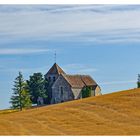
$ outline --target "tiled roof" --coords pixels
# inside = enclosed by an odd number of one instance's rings
[[[61,73],[65,74],[65,73],[55,62],[54,64],[47,73],[46,75],[49,74],[61,74]]]
[[[67,81],[71,86],[72,87],[79,88],[83,88],[85,86],[97,86],[97,83],[88,75],[72,75],[62,74],[62,75]]]

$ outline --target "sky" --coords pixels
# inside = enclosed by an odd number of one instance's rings
[[[12,90],[14,82],[13,81],[21,70],[25,80],[28,80],[30,75],[36,72],[40,72],[44,75],[55,62],[54,55],[56,51],[56,62],[67,74],[84,74],[91,75],[94,80],[100,85],[103,94],[134,88],[136,88],[137,76],[140,71],[140,65],[139,63],[140,57],[140,5],[0,5],[0,109],[10,108],[9,102],[13,92]]]

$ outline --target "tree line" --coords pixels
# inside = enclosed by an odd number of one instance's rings
[[[22,109],[25,108],[29,108],[33,105],[40,105],[47,104],[48,93],[47,88],[48,83],[47,81],[42,74],[43,73],[35,73],[29,77],[29,80],[24,80],[23,76],[21,72],[19,72],[18,76],[15,78],[13,87],[13,91],[12,95],[10,99],[10,103],[12,104],[11,108],[14,109],[24,110]]]

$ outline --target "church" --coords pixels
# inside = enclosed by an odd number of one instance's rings
[[[101,95],[101,89],[99,85],[93,80],[91,76],[87,75],[72,75],[66,74],[55,62],[54,64],[50,69],[45,75],[45,78],[48,82],[48,100],[49,104],[54,104],[69,101],[79,99],[83,98],[82,97],[82,90],[86,87],[90,87],[91,89],[91,96],[97,96]]]

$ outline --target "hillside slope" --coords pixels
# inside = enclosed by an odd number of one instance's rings
[[[132,90],[124,91],[105,95],[96,97],[92,97],[85,99],[78,100],[60,104],[37,108],[24,111],[20,112],[16,112],[7,114],[0,114],[0,135],[140,135],[140,89],[134,89]]]

